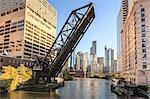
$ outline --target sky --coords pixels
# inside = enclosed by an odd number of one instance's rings
[[[104,57],[104,48],[105,44],[108,48],[110,48],[114,49],[115,54],[115,58],[116,60],[117,46],[117,17],[119,12],[121,1],[122,0],[49,0],[50,4],[56,9],[57,13],[57,33],[59,33],[60,29],[61,29],[65,22],[72,10],[83,6],[89,4],[89,2],[93,2],[94,3],[95,13],[96,16],[95,19],[87,31],[78,45],[75,51],[78,52],[78,51],[83,52],[90,52],[90,48],[92,45],[92,41],[96,40],[97,42],[97,56],[100,57]]]

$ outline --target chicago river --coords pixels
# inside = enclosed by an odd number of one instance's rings
[[[111,91],[111,81],[102,79],[98,79],[82,78],[76,78],[75,80],[71,81],[69,81],[65,82],[65,86],[50,92],[38,92],[20,91],[16,91],[6,94],[4,94],[0,95],[0,99],[123,99],[122,97],[118,97],[112,92]],[[135,97],[130,99],[141,99],[143,98],[139,98]]]

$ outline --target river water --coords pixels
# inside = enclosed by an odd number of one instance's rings
[[[124,99],[120,97],[118,97],[113,93],[111,92],[111,88],[110,81],[108,80],[99,79],[81,78],[77,78],[73,81],[69,81],[65,82],[65,86],[55,90],[56,91],[50,92],[37,92],[19,91],[15,91],[8,94],[2,94],[0,95],[0,99]],[[130,98],[133,99],[143,99],[141,98]]]

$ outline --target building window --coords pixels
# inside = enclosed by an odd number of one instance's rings
[[[146,69],[148,67],[145,65],[143,65],[143,69]]]
[[[38,52],[34,51],[33,52],[34,54],[38,54]]]
[[[10,23],[12,21],[10,20],[9,20],[4,23]]]
[[[18,27],[23,27],[24,25],[25,24],[22,24],[18,25]]]
[[[16,25],[17,23],[18,22],[13,22],[12,25]]]
[[[146,32],[145,28],[142,28],[142,32]]]
[[[37,48],[33,47],[34,50],[40,50]]]
[[[18,10],[18,8],[14,9],[13,8],[13,12],[19,11]]]
[[[7,25],[4,26],[6,27],[11,26],[9,25],[11,24],[7,24]]]
[[[10,28],[12,29],[17,28],[17,26],[13,26],[13,27]]]
[[[22,31],[25,30],[23,29],[25,28],[21,28],[17,30]]]
[[[9,31],[7,32],[5,32],[5,34],[9,34],[11,32]]]
[[[10,14],[11,12],[12,11],[8,11],[7,14]]]
[[[4,49],[9,48],[9,46],[5,46]]]
[[[141,21],[144,22],[145,22],[145,18],[142,18]]]
[[[16,32],[16,30],[12,30],[11,33]]]
[[[9,41],[9,39],[4,39],[4,41]]]
[[[5,30],[3,29],[1,30],[0,31],[1,32],[3,32]]]
[[[144,12],[146,10],[143,8],[141,8],[141,12]]]
[[[146,39],[142,38],[142,42],[146,42]]]
[[[25,44],[25,47],[30,48],[32,48],[32,46]]]
[[[19,23],[17,24],[22,23],[24,22],[24,20],[21,20],[17,22]]]
[[[16,58],[21,58],[21,56],[16,56]]]
[[[0,29],[4,28],[4,26],[0,26]]]
[[[31,50],[25,48],[24,50],[30,52],[31,52]]]
[[[6,13],[2,13],[1,16],[4,16],[5,14]]]
[[[142,49],[142,52],[145,53],[146,51],[146,49]]]
[[[142,33],[142,37],[146,37],[146,33]]]
[[[32,55],[28,53],[24,53],[24,55],[30,56]]]
[[[26,40],[25,39],[25,43],[29,44],[33,44],[32,43]]]
[[[1,59],[1,62],[3,62],[3,59]]]
[[[9,45],[9,41],[8,43],[4,43],[4,45],[8,46]]]
[[[10,30],[10,28],[6,28],[5,31],[8,30]]]
[[[4,34],[5,33],[0,33],[0,36]]]
[[[146,44],[142,44],[142,47],[146,47]]]
[[[143,54],[143,58],[146,58],[146,54]]]
[[[141,26],[141,27],[145,27],[145,24],[144,24],[142,25]]]
[[[141,13],[141,17],[144,17],[146,15],[143,13]]]
[[[33,44],[34,46],[39,47],[39,45],[35,44]]]
[[[19,7],[20,11],[21,10],[25,8],[24,4],[23,6]]]
[[[5,38],[10,37],[10,35],[6,35],[6,36],[3,37]]]

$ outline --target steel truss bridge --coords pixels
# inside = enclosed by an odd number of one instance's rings
[[[39,78],[41,77],[49,79],[53,77],[56,78],[61,71],[63,67],[80,41],[89,27],[91,23],[92,23],[95,18],[94,8],[93,3],[91,3],[87,5],[79,8],[72,11],[65,23],[53,44],[52,45],[47,53],[47,55],[43,58],[37,58],[37,60],[34,65],[33,68],[36,72],[37,77]],[[38,69],[35,68],[39,67],[38,68]]]

